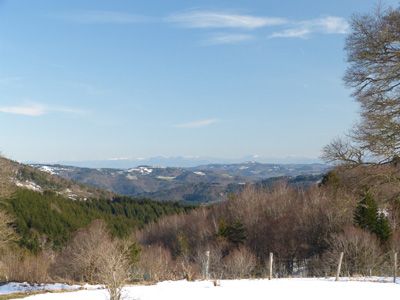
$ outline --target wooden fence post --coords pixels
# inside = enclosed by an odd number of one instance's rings
[[[398,256],[397,254],[399,253],[395,252],[394,255],[394,260],[393,275],[393,282],[396,283],[397,275],[397,262]]]
[[[273,254],[274,253],[270,252],[269,257],[269,279],[270,281],[273,277]]]
[[[206,251],[206,259],[205,274],[206,280],[209,280],[209,271],[210,255],[210,251]]]
[[[337,270],[336,277],[335,281],[338,281],[339,279],[341,269],[343,257],[344,253],[342,252],[341,251],[339,259],[338,264]]]

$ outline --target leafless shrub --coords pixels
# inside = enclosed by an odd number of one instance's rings
[[[342,267],[342,273],[350,276],[355,275],[368,275],[375,274],[377,270],[381,269],[385,259],[376,236],[356,227],[346,227],[342,233],[333,235],[329,241],[329,249],[324,255],[323,260],[326,270],[330,270],[331,275],[335,269],[340,252],[344,252],[344,255]]]
[[[67,247],[58,255],[56,263],[54,267],[54,272],[55,276],[82,282],[99,283],[97,276],[99,271],[98,269],[101,264],[100,259],[105,248],[106,248],[112,243],[105,224],[101,221],[95,221],[87,227],[78,231],[73,238]]]
[[[110,243],[102,244],[107,247],[101,247],[102,249],[99,259],[98,274],[97,276],[99,281],[105,285],[108,291],[110,296],[110,300],[121,300],[123,286],[127,283],[130,277],[130,273],[129,248],[129,244],[126,242],[115,240]]]
[[[34,255],[24,251],[16,249],[12,249],[5,252],[2,256],[2,263],[4,274],[3,276],[5,280],[10,281],[37,283],[49,282],[51,280],[49,270],[54,258],[53,252],[42,252],[37,255]]]
[[[241,247],[231,252],[228,256],[224,258],[224,267],[225,273],[228,278],[242,278],[251,277],[253,271],[257,264],[257,259],[253,253],[248,249],[244,247]]]
[[[178,278],[179,279],[183,278],[189,281],[192,281],[199,277],[200,271],[200,266],[186,257],[180,257],[175,261],[176,267],[175,266],[176,271],[175,272]]]
[[[174,265],[170,253],[167,249],[162,246],[158,245],[153,245],[149,246],[145,246],[143,247],[139,261],[134,268],[135,278],[140,280],[159,281],[174,278]]]
[[[78,231],[68,246],[59,255],[53,272],[60,277],[84,282],[104,284],[109,292],[111,300],[119,300],[121,297],[122,288],[129,278],[131,267],[131,263],[129,259],[129,244],[126,242],[112,239],[103,221],[95,221],[86,228]]]

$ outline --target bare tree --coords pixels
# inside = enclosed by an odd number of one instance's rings
[[[344,78],[347,85],[354,88],[354,96],[361,106],[361,123],[356,127],[354,137],[360,143],[362,147],[378,157],[388,160],[400,155],[400,34],[400,9],[386,9],[378,8],[374,14],[354,16],[351,23],[352,31],[347,39],[346,48],[350,65]]]
[[[101,253],[99,259],[100,264],[98,268],[98,278],[101,283],[105,284],[110,296],[110,300],[120,300],[122,296],[122,290],[124,286],[128,281],[130,277],[129,243],[122,241],[112,241],[111,243],[103,244],[101,248]]]
[[[379,6],[374,13],[370,14],[353,16],[351,23],[352,30],[347,39],[345,47],[349,65],[344,78],[346,85],[354,90],[353,95],[360,106],[360,123],[353,128],[351,136],[352,141],[348,142],[337,139],[323,149],[323,158],[328,161],[336,161],[359,164],[364,163],[363,156],[367,153],[369,158],[378,163],[389,162],[400,156],[400,16],[400,9],[383,9]]]
[[[129,243],[125,241],[113,240],[104,222],[98,219],[84,229],[78,231],[71,242],[59,256],[55,269],[55,273],[62,278],[68,278],[87,282],[104,284],[108,290],[110,295],[110,300],[120,300],[123,286],[129,279],[131,267],[131,262],[129,254]]]
[[[321,158],[328,162],[343,162],[353,164],[362,164],[364,161],[364,151],[350,142],[349,140],[345,140],[341,138],[335,138],[330,144],[326,145],[323,149]]]

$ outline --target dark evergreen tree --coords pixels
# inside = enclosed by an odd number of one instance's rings
[[[354,218],[356,224],[360,227],[369,231],[373,232],[376,226],[377,219],[378,215],[378,208],[376,203],[371,193],[367,192],[363,198],[359,202],[356,208]]]
[[[384,213],[378,211],[378,207],[376,202],[374,198],[371,193],[367,192],[358,204],[356,208],[354,218],[355,224],[363,229],[367,230],[372,233],[376,234],[381,241],[385,241],[389,239],[391,233],[390,228],[389,222]]]
[[[243,244],[246,239],[246,229],[242,222],[238,220],[235,221],[230,224],[226,224],[225,220],[221,220],[219,226],[219,230],[218,234],[223,237],[224,237],[230,242],[236,245]]]
[[[387,218],[384,213],[379,213],[377,219],[375,230],[375,232],[379,238],[383,241],[387,241],[390,237],[391,235],[391,231],[389,222]]]

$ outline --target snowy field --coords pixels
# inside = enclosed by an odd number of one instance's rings
[[[4,295],[9,294],[23,292],[49,291],[70,290],[77,290],[81,289],[81,286],[77,285],[55,284],[41,284],[31,285],[27,283],[21,283],[12,282],[2,285],[0,285],[0,295]]]
[[[237,300],[252,299],[250,300],[264,299],[294,299],[298,300],[343,299],[361,299],[366,300],[371,299],[397,299],[400,295],[400,284],[395,284],[386,282],[356,281],[350,281],[344,280],[336,283],[332,280],[320,279],[275,279],[270,281],[266,280],[225,280],[221,281],[221,286],[215,287],[212,282],[201,281],[195,282],[180,281],[170,282],[164,282],[149,286],[130,286],[125,288],[123,299],[127,300],[131,299],[142,300],[157,300],[161,299],[168,300],[185,300],[189,299],[194,300],[219,300],[224,299]],[[91,289],[70,292],[56,293],[49,293],[31,296],[24,298],[34,300],[51,300],[55,299],[66,300],[107,300],[107,292],[102,289]]]

